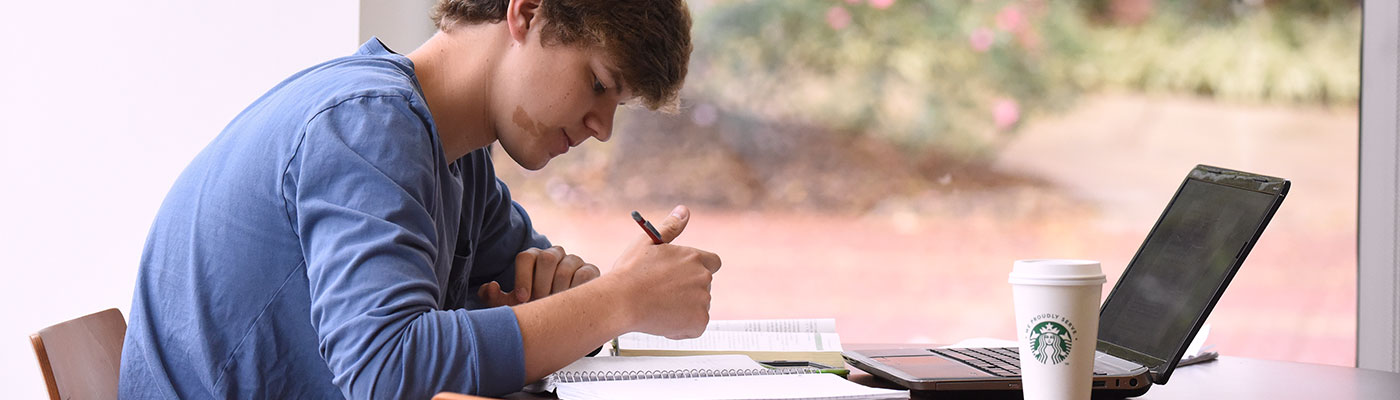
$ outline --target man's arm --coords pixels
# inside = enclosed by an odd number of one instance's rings
[[[438,269],[444,255],[433,210],[445,207],[436,190],[441,173],[440,151],[407,98],[389,95],[350,99],[320,113],[307,127],[299,152],[289,165],[291,209],[295,229],[305,252],[310,295],[310,321],[317,332],[320,351],[343,394],[349,398],[427,398],[437,391],[500,394],[516,391],[523,383],[522,343],[515,316],[508,307],[480,310],[441,310]]]
[[[519,253],[533,249],[546,249],[551,247],[549,240],[534,230],[530,216],[519,204],[513,201],[509,187],[496,177],[490,149],[486,148],[472,152],[458,161],[463,171],[463,218],[457,253],[470,259],[470,266],[455,266],[470,274],[468,282],[454,281],[447,298],[469,297],[473,300],[467,303],[448,301],[449,306],[468,305],[471,309],[514,304],[494,302],[478,295],[487,282],[498,282],[492,288],[514,288],[516,273],[513,263]]]

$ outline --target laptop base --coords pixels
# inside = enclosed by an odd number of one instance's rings
[[[847,350],[843,354],[848,364],[871,375],[876,379],[892,383],[892,387],[901,387],[910,390],[912,399],[1023,399],[1019,378],[1003,378],[991,376],[952,359],[934,355],[929,348],[902,348]],[[1144,370],[1138,375],[1096,376],[1091,398],[1095,400],[1120,399],[1140,396],[1146,393],[1152,385],[1149,374]],[[911,372],[927,377],[901,376]]]
[[[1022,391],[1010,391],[1006,390],[988,391],[973,390],[967,391],[930,391],[910,390],[910,399],[963,400],[985,399],[992,400],[1023,400]],[[1141,396],[1147,392],[1151,386],[1147,386],[1140,389],[1128,391],[1094,391],[1091,395],[1091,400],[1115,400]]]

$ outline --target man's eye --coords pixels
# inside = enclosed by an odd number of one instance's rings
[[[606,91],[606,87],[595,77],[593,84],[593,89],[596,93],[601,94]]]

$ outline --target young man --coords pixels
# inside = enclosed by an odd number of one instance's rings
[[[164,202],[149,235],[140,268],[121,365],[120,392],[125,398],[426,398],[441,390],[493,395],[511,392],[560,368],[621,333],[639,331],[679,338],[698,336],[708,319],[710,281],[721,262],[714,253],[638,238],[606,274],[535,233],[528,216],[494,174],[487,146],[497,142],[518,165],[535,170],[591,137],[606,142],[617,105],[636,100],[655,110],[675,104],[690,52],[688,12],[681,0],[603,2],[586,0],[442,0],[435,11],[440,32],[405,58],[372,39],[355,54],[310,68],[279,84],[240,114],[182,173]],[[689,219],[689,210],[679,206],[657,226],[667,243],[681,233]]]

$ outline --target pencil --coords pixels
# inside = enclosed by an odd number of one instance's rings
[[[634,210],[631,214],[632,217],[644,231],[652,240],[654,244],[660,244],[664,243],[660,236],[659,232],[655,229],[653,225],[642,217],[639,212]]]

